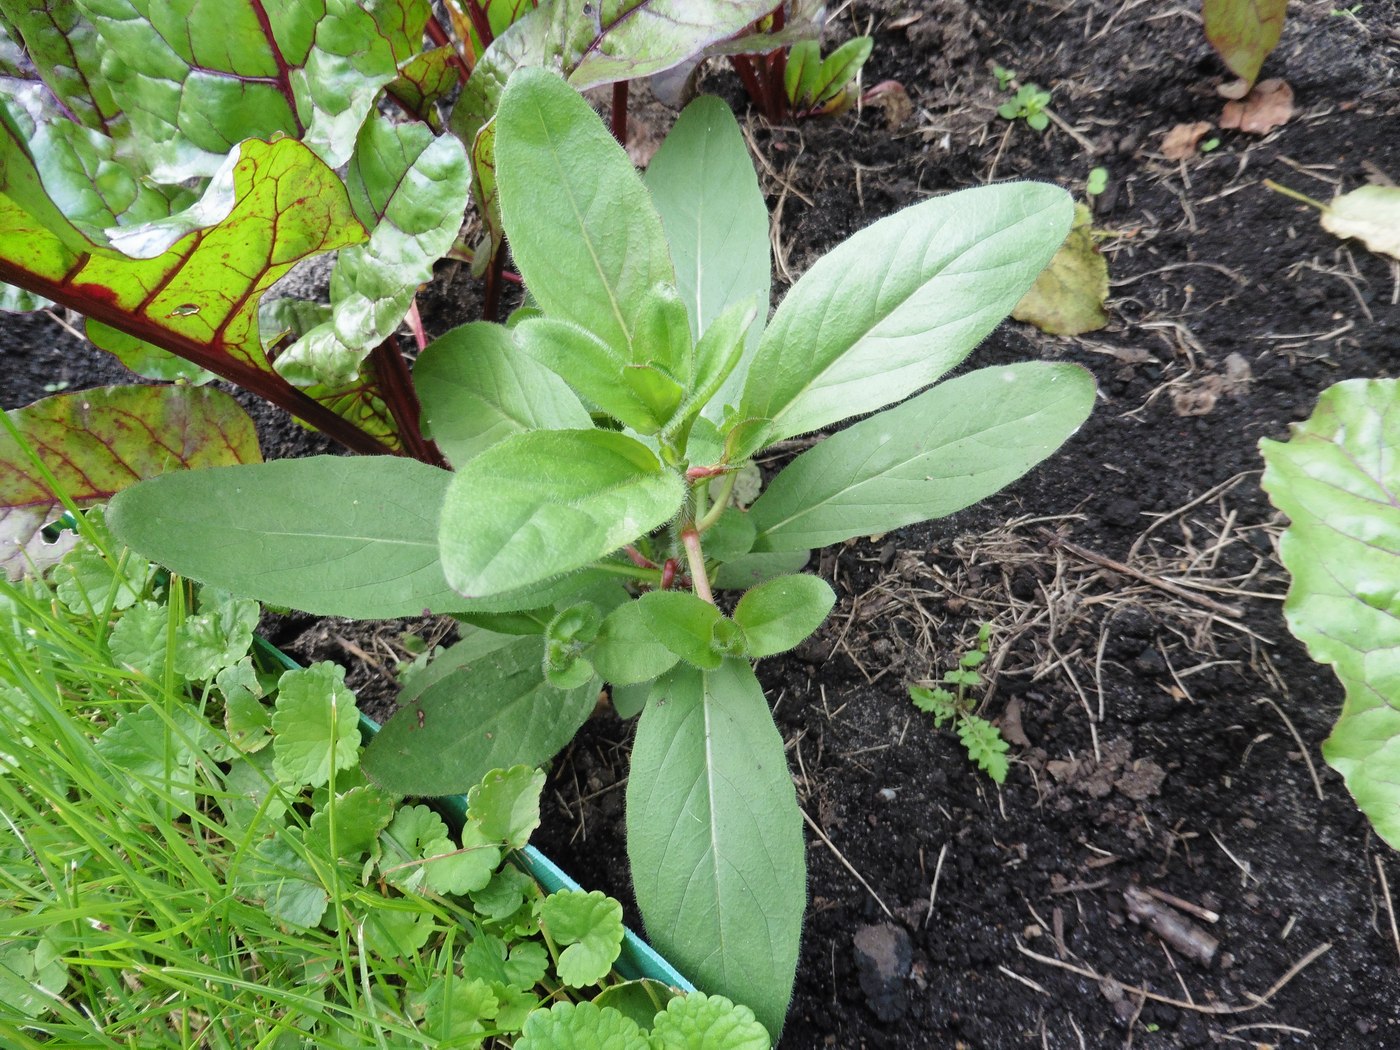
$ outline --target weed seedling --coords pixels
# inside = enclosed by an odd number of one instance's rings
[[[948,721],[955,721],[957,734],[969,757],[1000,786],[1008,773],[1007,743],[996,726],[974,713],[975,704],[968,692],[983,684],[983,678],[977,669],[987,658],[992,627],[984,623],[979,630],[976,647],[962,654],[956,667],[944,673],[941,687],[909,686],[910,697],[916,707],[933,715],[936,728],[940,728]]]
[[[1103,167],[1094,167],[1090,172],[1086,181],[1085,188],[1086,196],[1095,197],[1104,193],[1108,184],[1108,170]]]
[[[1027,83],[1018,88],[1013,99],[999,106],[997,112],[1004,119],[1013,121],[1019,118],[1024,119],[1027,125],[1034,130],[1043,131],[1048,127],[1049,117],[1045,110],[1049,103],[1051,96],[1050,92],[1042,89],[1037,84]]]

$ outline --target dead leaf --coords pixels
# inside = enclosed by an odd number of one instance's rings
[[[1220,126],[1227,129],[1237,129],[1250,134],[1262,135],[1288,122],[1294,113],[1292,88],[1282,79],[1272,78],[1258,83],[1243,100],[1227,102],[1222,111]]]
[[[1092,219],[1088,206],[1080,204],[1076,206],[1073,225],[1064,243],[1049,264],[1012,312],[1014,319],[1030,323],[1045,332],[1058,335],[1077,335],[1103,328],[1109,319],[1102,307],[1109,291],[1107,263],[1095,245],[1091,229]]]
[[[1224,364],[1224,377],[1222,387],[1222,393],[1232,396],[1247,393],[1253,379],[1252,368],[1247,360],[1237,352],[1231,352],[1226,358]]]
[[[1193,384],[1175,389],[1172,395],[1174,412],[1179,416],[1190,417],[1209,415],[1215,407],[1223,388],[1223,382],[1220,376],[1212,374],[1204,377]]]
[[[1321,224],[1327,230],[1340,238],[1357,238],[1371,251],[1400,259],[1400,188],[1389,186],[1366,186],[1337,197],[1322,211]]]
[[[1013,697],[1008,703],[1000,721],[1000,728],[1003,738],[1018,747],[1027,748],[1031,747],[1031,742],[1024,732],[1022,720],[1022,702],[1020,697]]]
[[[1182,160],[1195,155],[1200,141],[1214,126],[1208,122],[1203,121],[1187,124],[1178,124],[1166,133],[1162,142],[1161,151],[1164,157],[1171,160]]]
[[[864,93],[861,98],[862,105],[877,107],[883,111],[886,127],[892,131],[904,125],[913,114],[913,105],[903,85],[896,80],[886,80],[877,84]]]

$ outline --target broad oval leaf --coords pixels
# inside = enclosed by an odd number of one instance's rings
[[[698,341],[713,321],[730,308],[747,301],[757,303],[757,321],[748,328],[747,352],[716,400],[720,404],[736,401],[751,357],[768,315],[771,286],[769,223],[767,208],[743,135],[727,103],[707,95],[688,105],[649,164],[645,177],[666,234],[676,272],[677,286],[688,308],[693,338]]]
[[[789,650],[801,643],[824,622],[835,602],[835,593],[827,582],[813,575],[792,575],[766,581],[745,593],[734,610],[733,619],[744,630],[749,656],[760,658]]]
[[[1265,59],[1277,44],[1281,36],[1287,9],[1287,0],[1202,0],[1202,18],[1205,35],[1231,72],[1251,86],[1256,79]]]
[[[855,424],[804,452],[776,477],[749,510],[760,530],[754,551],[798,551],[951,514],[1001,489],[1051,454],[1084,422],[1092,407],[1095,387],[1090,374],[1079,366],[1030,362],[979,370],[940,385],[906,403]]]
[[[1344,776],[1347,787],[1382,839],[1400,849],[1400,457],[1400,380],[1343,381],[1324,392],[1311,418],[1295,427],[1288,443],[1260,442],[1266,466],[1262,483],[1272,502],[1292,520],[1279,543],[1281,559],[1293,578],[1283,610],[1291,632],[1306,645],[1313,659],[1332,666],[1346,690],[1344,706],[1332,733],[1323,746],[1324,758]]]
[[[539,69],[518,70],[506,87],[496,119],[495,159],[502,216],[514,259],[533,297],[547,315],[576,323],[634,361],[644,360],[630,352],[649,292],[657,284],[674,285],[675,278],[660,222],[648,193],[627,156],[583,98],[555,74]]]
[[[435,340],[420,354],[414,368],[414,383],[421,402],[425,436],[430,436],[453,465],[459,468],[475,455],[512,434],[541,429],[584,429],[591,425],[591,417],[578,398],[556,374],[517,350],[510,332],[494,323],[474,322],[454,328]]]
[[[452,479],[443,508],[439,533],[442,562],[449,583],[467,597],[484,597],[536,583],[587,565],[666,522],[677,512],[685,495],[681,475],[663,466],[648,448],[623,434],[599,430],[531,431],[505,439],[468,462]]]
[[[173,470],[259,462],[261,455],[253,423],[231,395],[219,390],[178,386],[106,387],[51,396],[8,414],[20,435],[52,472],[62,491],[81,507],[103,502],[134,482]],[[0,566],[11,576],[21,575],[32,563],[37,569],[58,559],[65,547],[43,543],[39,531],[63,512],[60,498],[9,430],[0,432]]]
[[[684,669],[673,673],[664,692],[653,697],[640,716],[627,789],[628,850],[635,892],[652,944],[700,986],[749,1005],[774,1038],[781,1031],[795,972],[806,893],[802,821],[782,742],[757,679],[746,661],[730,658],[715,672]]]
[[[689,592],[677,591],[653,591],[644,595],[635,603],[655,639],[677,656],[693,665],[712,670],[720,667],[723,657],[716,645],[716,628],[724,616],[717,607]]]
[[[668,647],[661,643],[649,625],[650,617],[640,601],[630,600],[620,605],[605,618],[587,656],[600,676],[613,686],[628,686],[651,681],[672,668],[681,658]]]
[[[402,457],[318,457],[169,474],[124,490],[109,506],[108,523],[122,542],[178,574],[271,604],[306,610],[315,614],[374,619],[458,611],[467,604],[447,585],[438,556],[439,512],[452,474]]]
[[[542,765],[568,743],[596,705],[597,679],[570,690],[558,690],[544,681],[539,638],[522,638],[462,666],[423,689],[412,704],[402,707],[379,731],[364,751],[362,766],[367,776],[382,788],[406,795],[432,796],[464,792],[479,783],[491,770],[515,764]]]
[[[740,405],[740,418],[771,419],[765,443],[812,431],[848,417],[882,408],[936,381],[959,362],[1010,312],[1065,239],[1074,213],[1070,196],[1055,186],[1032,183],[1009,183],[960,191],[900,211],[854,235],[818,261],[794,286],[773,316],[753,358]]]

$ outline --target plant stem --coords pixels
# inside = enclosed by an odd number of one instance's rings
[[[625,150],[628,134],[628,104],[629,82],[625,80],[614,82],[612,90],[611,115],[611,128],[613,136]]]
[[[662,578],[662,570],[655,568],[650,569],[613,561],[600,561],[592,564],[590,568],[612,574],[626,577],[643,581],[656,585],[660,583]]]
[[[371,351],[371,361],[377,377],[380,392],[394,420],[405,451],[414,458],[430,465],[448,469],[448,464],[435,444],[423,436],[420,425],[421,408],[406,361],[395,336],[391,335]]]
[[[706,572],[699,534],[694,525],[688,525],[681,530],[681,541],[686,552],[694,593],[703,600],[711,604],[716,604]]]
[[[500,245],[496,248],[486,269],[483,302],[483,319],[492,322],[499,322],[500,300],[504,269],[504,246]]]
[[[1308,205],[1322,212],[1329,211],[1329,206],[1300,192],[1275,182],[1270,179],[1264,179],[1263,183],[1266,187],[1282,195]]]
[[[447,61],[457,72],[460,83],[465,84],[470,77],[471,71],[453,44],[448,33],[434,15],[430,15],[425,28],[426,33],[436,46],[452,48],[452,53]],[[473,0],[468,0],[468,8],[474,27],[482,37],[484,47],[490,44],[489,22],[485,22],[485,15]],[[476,17],[479,12],[487,30],[483,35]]]
[[[736,482],[738,474],[738,470],[731,470],[725,476],[721,484],[721,489],[715,500],[713,505],[696,524],[697,531],[702,534],[714,525],[727,507]]]

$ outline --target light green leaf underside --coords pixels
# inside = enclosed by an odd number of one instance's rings
[[[452,464],[459,468],[482,450],[513,434],[542,429],[584,429],[591,425],[590,415],[567,385],[554,373],[518,351],[508,330],[496,325],[476,321],[453,329],[432,342],[420,355],[414,367],[415,386],[420,397],[425,430]]]
[[[622,434],[598,430],[560,430],[520,433],[495,444],[464,465],[449,485],[440,528],[440,550],[448,581],[463,594],[478,598],[539,582],[586,565],[665,523],[680,508],[685,485],[677,473],[662,466],[648,448]]]
[[[1051,454],[1081,425],[1092,407],[1095,387],[1089,373],[1077,366],[1033,362],[979,370],[942,384],[904,404],[853,425],[802,454],[773,480],[749,511],[760,529],[755,551],[804,550],[951,514],[999,490]]]
[[[435,681],[385,724],[365,750],[362,765],[366,775],[383,788],[402,794],[430,796],[462,792],[479,783],[491,770],[518,763],[535,766],[546,762],[568,743],[596,704],[597,680],[567,691],[548,686],[543,677],[541,643],[537,636],[517,640]]]
[[[676,671],[645,707],[639,722],[627,792],[628,850],[637,898],[652,944],[699,985],[749,1005],[771,1034],[780,1032],[792,986],[806,895],[802,823],[780,736],[748,662],[731,659],[715,672]]]
[[[1334,668],[1346,691],[1342,712],[1322,751],[1328,763],[1341,772],[1351,793],[1383,839],[1400,849],[1400,451],[1400,380],[1351,380],[1325,390],[1311,418],[1295,427],[1288,443],[1260,442],[1266,465],[1262,483],[1272,502],[1292,520],[1280,543],[1281,560],[1293,577],[1284,609],[1290,631],[1306,645],[1311,657]]]
[[[167,475],[128,489],[110,504],[109,523],[122,542],[181,575],[272,604],[302,609],[316,614],[375,619],[459,611],[467,605],[447,584],[436,552],[439,512],[451,474],[401,457],[315,457],[234,468],[220,468]]]
[[[1074,213],[1070,196],[1054,186],[1032,183],[1010,183],[961,191],[905,209],[852,236],[812,266],[779,306],[754,355],[740,406],[741,417],[773,419],[766,443],[815,430],[848,417],[892,404],[937,380],[960,361],[1008,314],[1063,242]]]

